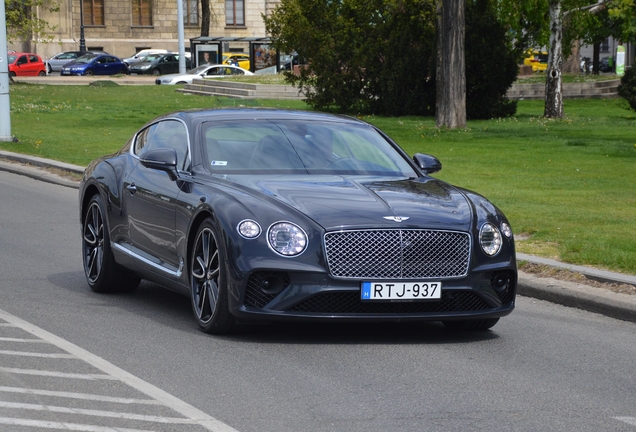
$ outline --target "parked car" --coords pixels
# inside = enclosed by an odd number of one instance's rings
[[[604,73],[614,72],[614,62],[613,58],[609,57],[604,57],[606,58],[601,59],[599,63],[599,68],[600,72],[606,72]]]
[[[479,194],[449,184],[430,176],[441,169],[441,162],[433,156],[418,153],[411,159],[395,142],[375,127],[358,119],[315,112],[241,108],[178,111],[157,117],[138,130],[116,154],[97,159],[88,165],[80,183],[79,200],[83,267],[88,285],[96,292],[131,291],[143,278],[190,296],[194,316],[203,332],[230,333],[238,323],[284,321],[440,321],[453,330],[486,330],[514,310],[517,284],[517,271],[513,235],[508,220],[497,207]]]
[[[61,70],[61,75],[84,75],[88,76],[97,75],[103,75],[128,74],[128,68],[122,60],[117,57],[107,54],[87,54],[77,58],[77,59],[64,65]]]
[[[177,73],[179,72],[179,54],[175,53],[169,53],[165,54],[149,54],[144,60],[130,66],[129,70],[131,74],[148,74],[159,75]],[[190,69],[190,62],[188,58],[186,58],[186,69]]]
[[[530,50],[526,52],[526,57],[524,60],[524,65],[531,65],[533,72],[542,72],[547,69],[548,55],[547,51]]]
[[[46,66],[39,55],[31,53],[23,53],[16,52],[12,53],[8,53],[8,70],[10,76],[42,76],[46,75]]]
[[[129,57],[123,59],[124,63],[125,63],[129,66],[132,64],[140,62],[144,60],[148,55],[153,54],[161,54],[171,52],[165,49],[145,49],[135,53]]]
[[[246,70],[250,70],[250,58],[248,54],[242,53],[234,53],[228,52],[230,53],[222,53],[222,63],[232,65],[238,66]]]
[[[74,60],[83,55],[90,54],[108,54],[100,51],[68,51],[58,53],[53,56],[45,61],[47,65],[47,69],[48,73],[59,72],[64,65]]]
[[[254,75],[253,73],[236,66],[224,65],[203,65],[188,71],[184,74],[169,74],[155,80],[156,84],[172,85],[177,84],[191,84],[195,78],[218,78]]]

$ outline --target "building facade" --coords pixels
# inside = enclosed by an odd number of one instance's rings
[[[45,43],[39,42],[17,43],[7,48],[18,51],[30,51],[39,54],[46,59],[59,52],[79,50],[82,26],[87,50],[101,50],[122,58],[129,57],[142,49],[159,48],[178,51],[177,0],[60,0],[59,11],[52,13],[45,8],[36,11],[40,18],[45,20],[56,29],[50,32],[55,38],[54,42]],[[265,37],[265,27],[262,16],[270,14],[280,0],[210,0],[211,21],[209,34],[234,38]],[[200,0],[182,0],[183,8],[185,50],[189,51],[189,40],[201,35],[201,7]],[[247,52],[247,43],[233,42],[225,47],[228,51]]]

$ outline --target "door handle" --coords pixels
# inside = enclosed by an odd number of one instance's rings
[[[132,194],[133,194],[138,191],[137,190],[137,189],[134,183],[133,183],[129,185],[125,188]]]

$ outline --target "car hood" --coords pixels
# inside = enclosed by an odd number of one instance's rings
[[[296,178],[270,176],[241,181],[246,187],[275,199],[298,210],[328,230],[350,228],[397,228],[422,227],[466,231],[470,230],[473,210],[465,195],[458,189],[449,184],[430,177],[402,180],[358,178],[335,176],[305,176]]]
[[[130,66],[130,68],[140,68],[144,66],[151,66],[157,63],[154,62],[142,61],[139,62],[137,62]]]

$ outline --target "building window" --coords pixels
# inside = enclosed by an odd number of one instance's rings
[[[184,4],[184,26],[197,26],[199,23],[198,4],[198,0],[185,0],[183,4]]]
[[[605,40],[601,42],[600,47],[600,52],[603,53],[609,53],[610,49],[609,48],[609,39],[607,38],[605,38]]]
[[[94,26],[104,25],[104,0],[82,0],[83,13],[84,25],[96,25]]]
[[[244,13],[244,0],[226,0],[225,2],[226,12],[226,26],[245,26]]]
[[[132,26],[152,26],[152,0],[132,0]]]

